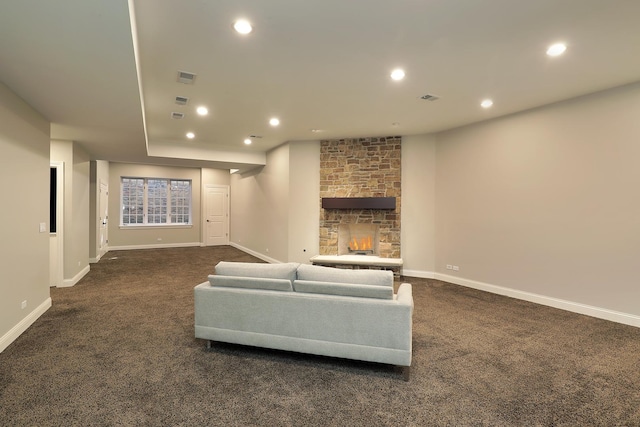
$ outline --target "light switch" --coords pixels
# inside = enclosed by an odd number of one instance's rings
[[[40,233],[42,233],[46,232],[46,223],[40,223],[39,225],[39,229]]]

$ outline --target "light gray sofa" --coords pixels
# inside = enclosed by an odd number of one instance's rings
[[[396,365],[403,367],[404,375],[408,381],[412,352],[412,322],[413,306],[412,289],[410,283],[402,283],[394,295],[393,272],[381,270],[350,270],[293,263],[274,264],[221,262],[215,266],[215,275],[210,275],[209,280],[195,287],[195,337],[207,340],[207,346],[216,341]]]

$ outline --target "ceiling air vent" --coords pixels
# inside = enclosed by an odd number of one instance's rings
[[[431,94],[426,94],[422,96],[421,95],[420,99],[430,101],[435,101],[439,99],[439,96]]]
[[[186,105],[188,102],[189,98],[185,97],[177,96],[175,98],[175,103],[179,105]]]
[[[196,74],[188,72],[182,71],[178,71],[177,80],[178,82],[186,84],[193,84],[195,80],[196,76]]]
[[[183,119],[184,117],[184,113],[178,112],[172,112],[171,115],[172,118],[175,119]]]

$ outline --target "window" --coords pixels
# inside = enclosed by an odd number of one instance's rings
[[[121,225],[125,226],[132,225],[191,225],[191,181],[153,178],[141,178],[121,177]]]

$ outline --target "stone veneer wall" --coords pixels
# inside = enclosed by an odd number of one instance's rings
[[[387,258],[401,258],[400,230],[401,208],[401,136],[378,137],[321,141],[320,176],[320,198],[327,197],[396,197],[396,210],[349,209],[345,210],[320,208],[320,243],[319,254],[324,255],[337,255],[338,225],[342,223],[370,223],[379,224],[380,230],[379,256]]]

